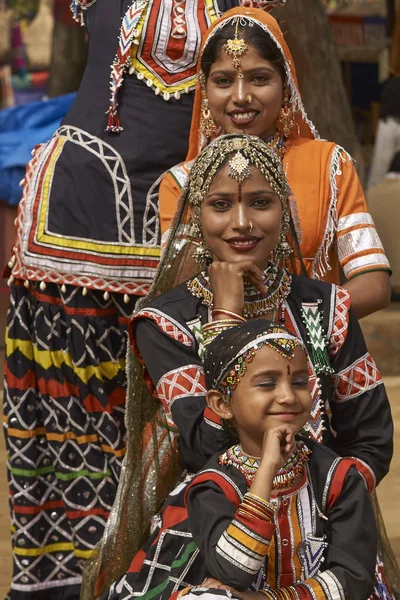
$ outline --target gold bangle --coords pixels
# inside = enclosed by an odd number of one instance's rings
[[[259,504],[261,504],[267,508],[271,510],[276,511],[276,505],[271,502],[260,497],[250,492],[245,493],[245,498],[248,497],[246,498],[252,499]]]
[[[221,308],[215,308],[212,310],[212,314],[217,313],[222,313],[235,318],[236,319],[237,319],[244,323],[248,321],[242,316],[234,312]]]

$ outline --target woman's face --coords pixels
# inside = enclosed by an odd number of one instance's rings
[[[239,71],[232,66],[232,57],[227,54],[225,50],[221,49],[219,56],[212,66],[207,81],[206,88],[210,110],[215,123],[227,133],[245,133],[265,139],[275,133],[275,124],[281,108],[283,99],[283,81],[278,69],[269,61],[263,58],[256,49],[248,44],[248,49],[240,59],[243,74],[243,78],[238,77]]]
[[[214,260],[232,262],[250,261],[262,270],[267,267],[271,253],[279,242],[282,209],[280,199],[272,189],[261,172],[256,167],[251,167],[251,176],[240,185],[228,175],[229,165],[227,164],[217,174],[202,204],[200,216],[203,234],[206,245],[211,251]]]

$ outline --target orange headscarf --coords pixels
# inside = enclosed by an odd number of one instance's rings
[[[220,18],[216,20],[206,33],[203,39],[198,61],[197,76],[198,83],[196,87],[190,135],[189,144],[189,149],[186,161],[194,160],[205,145],[199,129],[202,103],[200,82],[201,64],[201,59],[204,49],[215,34],[230,21],[234,22],[239,18],[243,18],[260,26],[273,40],[282,54],[285,62],[285,69],[287,77],[287,83],[290,89],[292,105],[295,116],[296,127],[293,129],[292,138],[306,138],[313,139],[319,137],[313,124],[308,118],[301,99],[293,58],[276,19],[262,9],[238,7],[228,11]]]

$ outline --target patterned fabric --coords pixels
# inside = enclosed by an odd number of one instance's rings
[[[381,374],[378,370],[375,362],[368,352],[366,353],[347,368],[333,376],[334,384],[333,400],[336,402],[346,402],[353,399],[383,383]]]
[[[311,360],[308,361],[309,375],[309,387],[313,402],[311,410],[310,419],[306,426],[307,433],[314,441],[322,442],[325,429],[325,408],[324,403],[321,397],[321,391],[320,380],[316,372],[316,370]],[[290,305],[286,300],[285,305],[285,326],[296,336],[304,339],[304,333],[302,337],[301,331],[292,310]]]
[[[238,590],[263,590],[268,599],[336,600],[341,599],[364,600],[373,586],[372,577],[376,543],[373,513],[363,483],[349,462],[336,458],[333,454],[312,444],[310,468],[301,481],[289,492],[280,492],[274,500],[276,506],[270,518],[258,516],[243,509],[248,489],[244,477],[234,466],[218,466],[218,455],[212,458],[202,471],[177,486],[165,503],[159,524],[144,547],[138,552],[125,576],[115,583],[101,600],[126,600],[138,597],[159,600],[174,598],[178,594],[186,599],[201,596],[206,600],[218,596],[219,590],[203,588],[201,584],[207,576],[214,577]],[[323,484],[326,484],[328,511],[321,515]],[[363,538],[365,543],[361,550],[358,545]],[[352,513],[357,508],[359,512],[356,518]]]
[[[385,255],[383,246],[375,227],[372,217],[369,213],[357,213],[339,219],[337,229],[337,249],[339,260],[342,265],[346,278],[348,279],[356,275],[370,264],[372,269],[389,269],[389,262]],[[369,251],[367,256],[365,256],[367,250]]]
[[[162,93],[164,100],[179,99],[181,93],[187,93],[195,88],[196,82],[196,70],[197,58],[201,42],[202,34],[217,17],[218,7],[217,0],[170,0],[160,3],[150,0],[144,16],[137,28],[138,44],[133,44],[131,54],[131,73],[136,73],[138,78],[145,79],[148,86],[153,88],[156,94]],[[148,40],[146,34],[148,30],[154,32],[152,39]]]
[[[158,397],[163,404],[167,414],[170,413],[171,407],[174,401],[180,398],[188,396],[199,396],[204,397],[206,393],[203,370],[196,365],[189,365],[167,373],[163,376],[156,387]]]
[[[273,534],[275,528],[273,524],[267,524],[270,525],[269,537],[262,537],[260,530],[256,532],[250,528],[248,523],[244,522],[244,518],[236,517],[231,523],[219,539],[216,547],[216,551],[227,560],[233,562],[247,572],[255,576],[261,567],[270,544],[270,539]]]
[[[114,295],[105,301],[101,292],[90,292],[84,297],[78,288],[68,286],[63,294],[56,285],[48,285],[45,293],[36,284],[27,289],[19,282],[13,286],[7,324],[4,405],[5,420],[4,424],[8,461],[14,566],[10,598],[27,598],[40,591],[41,598],[54,600],[57,588],[64,599],[77,600],[81,580],[81,560],[89,557],[95,544],[101,538],[106,520],[113,503],[125,448],[124,427],[126,327],[135,298],[127,306],[120,295]]]
[[[202,34],[215,19],[218,8],[216,0],[166,0],[162,2],[151,0],[133,0],[123,16],[117,51],[111,66],[110,85],[111,94],[108,112],[109,117],[106,131],[119,132],[123,131],[118,114],[118,93],[123,83],[128,66],[130,74],[136,73],[139,80],[145,80],[147,86],[154,89],[156,95],[163,94],[163,99],[167,101],[171,98],[179,101],[181,93],[188,93],[195,87],[196,81],[195,73],[198,53],[200,48]],[[78,15],[76,8],[72,7],[76,19]]]
[[[329,351],[331,357],[335,356],[343,345],[347,334],[349,319],[349,310],[351,303],[350,295],[348,291],[340,287],[336,287],[336,303],[334,315],[332,331],[329,340]]]
[[[151,310],[144,309],[135,314],[135,319],[148,318],[154,321],[157,325],[167,336],[188,347],[192,347],[194,342],[192,336],[177,322],[172,319],[166,314],[156,310],[150,309]]]
[[[143,295],[148,291],[159,260],[159,240],[155,206],[149,201],[139,227],[136,223],[130,182],[123,159],[110,145],[80,129],[69,126],[62,126],[48,143],[37,148],[33,158],[27,167],[22,199],[19,207],[13,273],[16,278],[84,286],[107,291]],[[71,170],[71,152],[82,153],[82,160],[89,154],[96,159],[92,167],[97,173],[99,181],[103,180],[104,192],[96,208],[103,221],[111,223],[106,232],[93,213],[93,218],[84,229],[76,223],[75,216],[79,210],[80,197],[60,196],[58,179],[52,174]]]

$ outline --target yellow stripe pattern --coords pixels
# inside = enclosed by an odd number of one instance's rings
[[[9,358],[14,351],[18,350],[29,360],[34,361],[46,370],[52,367],[62,370],[64,366],[70,367],[81,381],[87,384],[93,376],[100,380],[107,379],[111,380],[118,375],[119,372],[125,368],[125,359],[121,358],[117,362],[109,361],[102,362],[97,365],[87,365],[83,367],[74,366],[71,355],[67,352],[59,350],[40,350],[30,341],[10,338],[7,329],[6,334],[6,354]]]

